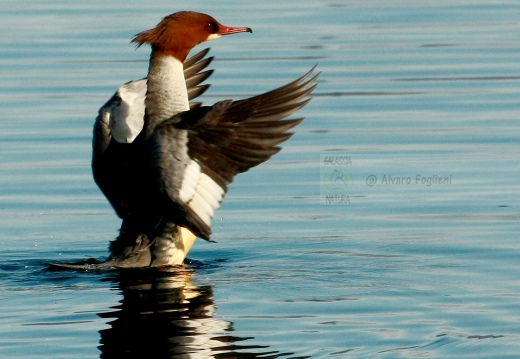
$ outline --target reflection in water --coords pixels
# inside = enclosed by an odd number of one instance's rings
[[[104,318],[114,318],[108,323],[111,327],[100,331],[101,337],[100,342],[101,358],[244,358],[275,358],[281,355],[274,352],[259,351],[266,346],[240,345],[236,343],[252,338],[242,338],[230,335],[233,330],[232,323],[214,317],[216,306],[213,300],[213,292],[210,286],[199,287],[190,282],[194,273],[188,269],[165,270],[148,269],[144,270],[120,270],[115,277],[109,279],[118,284],[122,292],[123,297],[119,305],[113,307],[114,311],[98,314]]]

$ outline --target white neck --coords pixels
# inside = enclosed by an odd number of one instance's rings
[[[148,78],[148,87],[145,101],[146,113],[145,119],[146,137],[148,138],[153,132],[158,124],[167,119],[181,112],[189,110],[189,104],[187,91],[184,74],[183,63],[172,56],[161,56],[157,57],[151,56]]]

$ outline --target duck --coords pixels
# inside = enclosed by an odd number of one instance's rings
[[[191,11],[180,11],[164,17],[155,28],[138,33],[131,41],[138,47],[149,44],[151,52],[147,77],[124,84],[116,92],[99,110],[93,129],[92,168],[94,180],[122,221],[117,238],[109,243],[109,258],[98,266],[126,268],[157,267],[181,265],[197,238],[211,241],[211,221],[235,176],[266,161],[281,150],[280,144],[293,136],[292,129],[302,122],[304,118],[286,119],[308,104],[317,85],[316,66],[299,78],[274,90],[245,99],[219,101],[209,107],[193,101],[208,89],[210,85],[202,84],[214,71],[206,69],[214,57],[207,57],[208,48],[189,58],[190,51],[198,44],[232,34],[253,33],[249,27],[233,27],[223,25],[209,15]]]

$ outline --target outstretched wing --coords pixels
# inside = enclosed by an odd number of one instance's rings
[[[152,138],[152,166],[159,181],[157,185],[170,202],[171,210],[177,214],[178,224],[186,227],[201,238],[209,239],[211,233],[210,221],[223,198],[229,184],[237,173],[243,172],[267,160],[281,149],[278,145],[293,135],[288,131],[300,123],[303,119],[283,120],[310,102],[309,96],[316,86],[316,79],[319,74],[311,77],[314,68],[297,80],[270,92],[247,99],[236,101],[228,100],[216,103],[213,107],[201,107],[184,112],[161,124]]]
[[[147,84],[145,79],[132,81],[125,84],[100,108],[94,127],[92,168],[95,180],[120,217],[124,216],[126,203],[130,189],[126,189],[125,184],[129,182],[126,171],[126,158],[131,156],[130,148],[118,145],[132,143],[141,131],[144,125],[145,103]],[[210,85],[200,85],[212,74],[213,70],[202,71],[212,62],[213,57],[206,57],[210,49],[205,49],[184,62],[184,74],[188,93],[188,97],[190,101],[198,97],[208,89]],[[201,103],[196,102],[190,102],[190,108],[200,107]]]

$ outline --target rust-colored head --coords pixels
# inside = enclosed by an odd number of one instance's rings
[[[226,35],[244,32],[252,32],[251,28],[243,27],[230,27],[222,25],[212,17],[208,15],[200,13],[187,11],[182,11],[170,15],[166,17],[154,28],[140,33],[135,36],[132,41],[138,44],[138,47],[146,43],[152,45],[153,56],[157,56],[166,55],[173,56],[183,62],[192,48],[201,42],[208,41]]]

